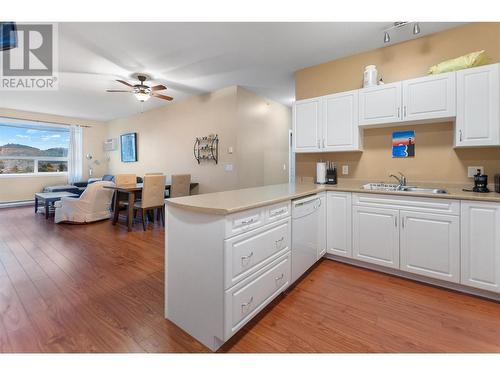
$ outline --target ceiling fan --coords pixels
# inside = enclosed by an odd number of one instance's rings
[[[141,102],[147,101],[151,97],[155,97],[161,99],[170,101],[174,99],[172,97],[160,94],[158,91],[166,90],[168,88],[162,84],[151,87],[143,83],[150,78],[144,74],[137,74],[137,78],[141,83],[133,85],[123,80],[118,79],[116,81],[125,85],[131,89],[129,90],[119,90],[109,89],[105,91],[110,92],[122,92],[133,93],[137,100]]]

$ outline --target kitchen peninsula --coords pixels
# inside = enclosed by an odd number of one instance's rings
[[[166,271],[165,316],[212,350],[216,350],[267,305],[292,284],[292,264],[294,260],[293,237],[298,235],[301,229],[292,225],[294,205],[298,198],[314,196],[314,209],[321,207],[326,211],[319,221],[317,261],[326,254],[327,258],[490,298],[500,300],[500,193],[483,194],[464,192],[457,186],[442,186],[448,193],[442,194],[366,190],[357,182],[332,186],[309,184],[283,184],[170,199],[166,201],[167,218],[165,267]]]

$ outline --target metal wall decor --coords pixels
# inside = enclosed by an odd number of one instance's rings
[[[218,144],[219,142],[218,135],[211,134],[203,137],[197,137],[194,144],[193,150],[195,158],[197,161],[199,165],[203,160],[208,161],[214,160],[217,165],[218,161]]]

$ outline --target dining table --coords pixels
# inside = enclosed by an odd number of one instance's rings
[[[127,222],[127,226],[129,233],[132,229],[134,216],[134,207],[135,199],[137,194],[142,192],[143,187],[143,183],[138,183],[134,184],[119,185],[109,186],[104,186],[104,188],[115,190],[113,210],[114,210],[112,223],[114,226],[118,222],[119,212],[119,193],[124,193],[128,195]],[[190,192],[200,184],[195,182],[190,182]],[[165,190],[171,190],[171,182],[165,182]]]

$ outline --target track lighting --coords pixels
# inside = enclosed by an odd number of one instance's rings
[[[384,30],[384,43],[389,43],[391,40],[389,33],[389,31],[402,28],[413,23],[413,35],[421,34],[420,33],[421,31],[420,26],[418,22],[408,22],[404,21],[406,22],[394,22],[392,26]]]
[[[413,34],[416,35],[420,33],[420,29],[419,24],[417,21],[414,25],[413,30]]]

